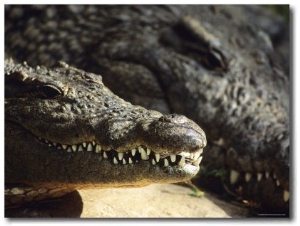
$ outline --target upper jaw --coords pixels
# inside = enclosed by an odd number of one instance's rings
[[[50,148],[70,153],[83,152],[87,152],[94,153],[100,155],[104,159],[110,160],[112,164],[118,165],[122,165],[135,164],[141,161],[149,161],[153,165],[158,165],[166,167],[169,166],[176,166],[183,167],[187,164],[188,165],[192,165],[198,167],[202,159],[202,154],[203,150],[201,147],[193,152],[184,151],[172,154],[167,152],[163,153],[156,152],[152,150],[144,145],[140,145],[135,148],[130,149],[126,151],[119,151],[112,148],[103,147],[99,144],[94,141],[90,142],[84,142],[70,145],[66,144],[62,144],[54,142],[41,138],[38,139]]]

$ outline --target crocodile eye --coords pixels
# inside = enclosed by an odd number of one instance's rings
[[[63,96],[63,90],[58,87],[52,84],[45,84],[38,87],[38,89],[39,93],[43,95],[43,97],[49,99],[56,98],[60,96]]]
[[[19,71],[6,75],[5,76],[5,98],[14,98],[18,97],[51,99],[56,98],[63,96],[64,96],[64,89],[61,87],[52,83],[44,82],[34,78],[32,78],[24,72],[20,71]]]
[[[228,71],[228,61],[226,57],[222,52],[222,51],[216,48],[213,47],[212,46],[206,55],[206,56],[204,61],[207,67],[214,70],[224,71]]]

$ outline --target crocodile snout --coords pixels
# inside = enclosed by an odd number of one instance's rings
[[[184,116],[175,114],[161,116],[158,120],[154,120],[149,126],[147,131],[147,138],[150,142],[151,146],[156,145],[154,148],[158,152],[162,153],[166,151],[174,153],[185,152],[196,152],[205,147],[207,142],[206,137],[204,132],[196,123]]]

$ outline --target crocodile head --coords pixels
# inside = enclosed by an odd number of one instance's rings
[[[63,63],[61,67],[47,69],[43,67],[31,68],[26,63],[22,65],[15,65],[11,62],[6,62],[5,75],[5,167],[6,196],[10,204],[31,200],[35,197],[41,198],[51,196],[58,196],[73,189],[89,187],[111,187],[142,186],[153,183],[169,183],[183,181],[195,176],[199,169],[199,164],[202,158],[201,154],[206,142],[205,134],[197,124],[183,116],[177,115],[164,115],[155,111],[149,111],[139,106],[134,106],[113,94],[101,81],[101,77],[70,67]]]

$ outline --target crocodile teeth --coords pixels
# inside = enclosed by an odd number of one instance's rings
[[[283,192],[283,199],[286,203],[289,199],[290,195],[289,191],[285,190]]]
[[[78,148],[79,149],[76,151],[80,152],[78,151],[83,151],[83,149],[82,145],[79,145]]]
[[[140,146],[139,145],[138,149],[141,155],[142,160],[148,160],[149,158],[149,157],[144,149]]]
[[[129,161],[128,159],[129,164],[133,164],[132,160],[129,156]]]
[[[113,163],[116,164],[118,164],[118,162],[115,156],[113,159]]]
[[[266,179],[268,179],[270,174],[268,173],[270,172],[266,172],[265,175]]]
[[[186,157],[182,156],[180,162],[177,164],[182,167],[185,165],[185,158]]]
[[[240,173],[234,170],[231,170],[230,173],[230,183],[232,184],[236,183],[236,182],[238,178]]]
[[[213,142],[217,145],[220,146],[224,146],[225,142],[223,138],[219,138],[219,140]],[[227,97],[225,95],[222,97]]]
[[[131,152],[132,156],[135,156],[136,153],[136,149],[132,149]]]
[[[194,159],[194,153],[190,153],[190,158],[193,159]]]
[[[156,165],[156,163],[154,159],[152,159],[152,165]]]
[[[149,148],[146,148],[146,152],[148,156],[150,155],[151,151]]]
[[[155,153],[149,148],[142,145],[125,152],[119,152],[110,147],[103,147],[95,141],[86,141],[79,144],[75,144],[71,145],[55,143],[39,137],[40,140],[45,143],[50,147],[55,146],[60,150],[62,149],[68,152],[77,152],[75,151],[81,152],[85,151],[99,153],[103,154],[103,159],[112,159],[113,164],[117,164],[121,163],[126,164],[131,164],[140,162],[142,160],[149,160],[153,166],[162,160],[164,166],[169,166],[171,162],[173,167],[174,163],[180,166],[184,166],[186,164],[192,164],[196,166],[199,165],[202,159],[201,155],[202,149],[194,153],[184,152],[179,153],[178,156],[175,154],[165,154],[161,155],[160,153]],[[133,159],[131,158],[136,155],[137,151],[139,152],[139,156]],[[108,155],[106,151],[112,151],[113,153]],[[113,160],[110,156],[114,156]],[[188,163],[184,162],[188,159]],[[131,155],[129,154],[131,151]]]
[[[118,153],[118,159],[121,160],[123,159],[124,153]]]
[[[101,151],[101,146],[97,144],[95,148],[95,152],[98,153],[102,152]]]
[[[245,177],[246,182],[249,182],[250,181],[252,176],[251,173],[247,173],[246,172]]]
[[[200,157],[201,153],[202,152],[197,152],[195,153],[194,154],[194,160],[196,160]]]
[[[195,161],[192,163],[196,166],[198,166],[199,165],[203,157],[200,157]]]
[[[90,142],[87,147],[87,151],[92,151],[93,150],[92,145]]]
[[[108,157],[105,151],[103,151],[103,156],[106,160]]]
[[[156,153],[158,154],[155,154],[155,158],[156,162],[159,162],[160,158],[160,154]]]
[[[72,145],[72,149],[75,153],[77,149],[77,145]]]
[[[262,178],[262,173],[257,173],[257,181],[259,182]]]
[[[170,156],[171,162],[175,162],[176,160],[176,155],[175,154],[171,154]]]
[[[169,163],[167,159],[165,157],[164,161],[164,165],[165,167],[169,166]]]
[[[186,157],[186,158],[190,158],[191,153],[187,152],[183,152],[179,155]]]

